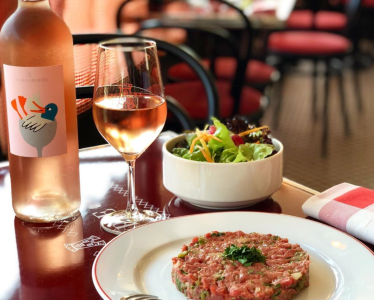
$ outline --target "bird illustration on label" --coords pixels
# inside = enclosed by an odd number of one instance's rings
[[[28,100],[25,96],[18,96],[18,105],[16,99],[11,100],[11,107],[16,111],[20,119],[19,122],[19,128],[21,135],[26,142],[37,149],[38,157],[42,157],[42,149],[46,146],[53,140],[56,134],[57,126],[57,122],[55,118],[58,112],[58,106],[54,103],[49,103],[43,107],[37,103],[41,103],[39,94],[31,96]],[[25,109],[25,105],[30,106],[31,102],[37,109],[31,109],[29,114]],[[18,107],[19,104],[20,110]]]

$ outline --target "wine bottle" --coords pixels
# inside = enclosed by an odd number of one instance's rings
[[[12,203],[16,216],[24,220],[34,222],[50,222],[70,217],[78,212],[80,204],[80,192],[78,146],[72,35],[64,22],[51,10],[48,0],[18,0],[18,8],[3,25],[0,35],[0,44],[2,64],[3,84],[5,88],[9,144],[8,148],[12,194]]]

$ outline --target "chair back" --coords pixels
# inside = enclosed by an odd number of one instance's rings
[[[209,48],[208,54],[210,62],[210,69],[214,75],[215,66],[214,61],[222,47],[219,43],[224,41],[224,45],[228,45],[230,53],[237,61],[237,66],[232,83],[231,94],[234,100],[233,114],[238,113],[242,89],[245,82],[247,63],[250,58],[253,34],[251,23],[242,10],[233,4],[225,0],[202,0],[197,3],[193,3],[187,0],[163,0],[158,2],[157,12],[166,11],[169,6],[180,4],[179,8],[184,4],[184,8],[190,10],[192,17],[187,17],[179,19],[172,19],[166,18],[161,14],[156,18],[142,22],[138,33],[146,30],[158,28],[172,28],[185,29],[190,34],[194,32],[194,35],[199,37],[199,43],[194,43],[190,38],[186,43],[201,55],[201,50],[205,50]],[[202,17],[209,11],[214,11],[219,13],[225,10],[231,10],[235,12],[236,16],[243,27],[242,33],[239,39],[235,37],[225,29],[217,25],[214,21],[210,22],[200,18],[199,13]],[[126,5],[139,0],[126,0],[118,7],[116,22],[120,31],[122,11]],[[199,31],[204,32],[204,36],[209,35],[216,41],[212,44],[210,39],[205,39],[195,33]],[[200,49],[203,44],[204,49]]]
[[[176,2],[184,3],[187,7],[191,7],[195,4],[190,0],[124,0],[119,6],[117,10],[116,17],[116,24],[118,32],[121,32],[121,24],[122,22],[126,23],[126,19],[123,21],[123,9],[130,4],[135,4],[139,5],[139,9],[144,9],[148,3],[149,12],[162,12],[163,8]],[[229,1],[225,0],[199,0],[199,6],[196,10],[203,10],[208,7],[217,7],[217,3],[228,7],[236,12],[242,23],[245,30],[244,40],[246,43],[247,48],[243,49],[243,53],[247,54],[249,52],[245,50],[250,50],[252,43],[253,34],[251,24],[249,20],[242,10],[237,6]],[[140,3],[143,3],[142,8],[140,8]],[[154,20],[154,16],[149,18]],[[146,21],[144,20],[139,20],[139,22]]]
[[[130,12],[132,13],[136,13],[134,19],[141,19],[138,21],[143,21],[143,18],[147,17],[150,10],[150,9],[154,9],[154,5],[151,5],[152,0],[139,0],[135,1],[131,0],[124,0],[119,6],[117,10],[116,17],[116,26],[118,33],[121,33],[121,24],[122,22],[126,22],[128,20],[123,20],[123,16],[122,16],[124,8],[129,6],[129,3],[133,3],[131,4],[136,6],[132,9],[135,10]],[[157,1],[157,6],[159,3],[159,1]]]
[[[231,56],[235,58],[238,67],[241,63],[239,50],[236,39],[233,36],[229,31],[220,27],[209,25],[195,24],[179,22],[178,24],[174,22],[170,23],[159,19],[152,19],[141,23],[140,30],[136,33],[141,35],[144,30],[159,28],[176,28],[185,30],[191,38],[188,44],[192,46],[199,54],[201,56],[205,58],[209,61],[210,72],[215,76],[215,72],[216,66],[215,67],[216,58],[223,54],[220,50],[223,48],[227,51],[229,51]],[[237,67],[236,70],[235,75],[231,83],[231,94],[234,100],[233,111],[233,115],[238,113],[240,102],[240,95],[237,91],[242,89],[241,83],[238,83],[239,74],[237,74],[239,68]],[[200,49],[202,39],[204,42],[204,49]],[[198,39],[197,43],[194,43],[193,39]],[[199,51],[203,51],[200,54]]]
[[[346,26],[344,34],[349,38],[353,40],[355,40],[355,36],[357,36],[357,34],[355,34],[356,29],[357,31],[358,25],[359,13],[361,5],[361,0],[348,0],[345,7],[345,11],[347,18],[347,26]]]
[[[247,66],[252,54],[252,48],[254,35],[254,31],[249,19],[245,14],[242,9],[230,2],[226,0],[210,0],[211,2],[215,1],[224,5],[235,11],[238,17],[240,18],[243,25],[242,37],[241,37],[239,45],[240,49],[240,54],[234,80],[236,87],[234,86],[232,89],[232,95],[234,99],[240,99],[241,97],[242,87],[244,86],[245,82]],[[239,111],[239,100],[237,100],[234,109],[234,113]]]

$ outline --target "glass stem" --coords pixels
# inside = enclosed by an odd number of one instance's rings
[[[129,167],[128,180],[128,198],[126,210],[127,218],[132,219],[134,218],[137,219],[139,218],[139,211],[136,204],[135,187],[135,160],[129,160],[128,163]]]

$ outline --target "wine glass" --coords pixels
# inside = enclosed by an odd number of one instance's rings
[[[161,214],[148,210],[142,210],[137,207],[135,193],[135,161],[145,151],[161,132],[166,120],[167,110],[156,45],[154,41],[141,38],[132,38],[128,37],[106,41],[99,44],[97,66],[93,102],[93,115],[96,126],[101,135],[118,151],[128,164],[129,168],[128,175],[128,199],[126,209],[106,215],[101,220],[101,227],[110,233],[118,234],[143,224],[162,219]]]

